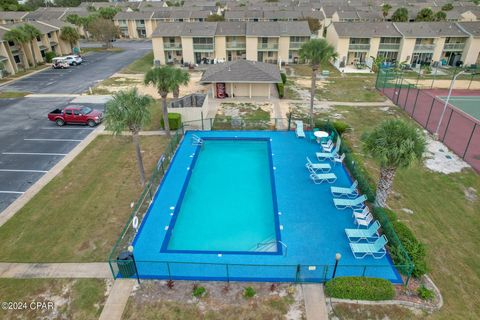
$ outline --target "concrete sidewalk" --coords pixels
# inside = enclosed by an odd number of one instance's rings
[[[121,279],[115,281],[101,314],[99,320],[121,320],[123,312],[136,280],[128,279]]]
[[[99,263],[0,263],[0,278],[94,278],[109,279],[113,277],[109,266],[107,262],[101,262]]]
[[[307,320],[328,320],[328,313],[327,311],[325,297],[322,284],[302,284],[302,287],[305,305],[306,315]]]

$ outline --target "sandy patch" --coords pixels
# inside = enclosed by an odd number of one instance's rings
[[[480,81],[460,80],[456,80],[455,83],[455,89],[480,89]],[[451,83],[451,80],[444,80],[436,79],[433,83],[433,87],[435,88],[439,88],[448,89]],[[418,83],[419,86],[426,86],[430,87],[432,85],[432,81],[431,79],[429,80],[419,80]],[[409,79],[407,80],[411,83],[416,83],[417,79]]]
[[[425,166],[431,170],[436,172],[440,172],[446,174],[460,172],[462,169],[471,167],[470,165],[464,161],[455,154],[448,149],[444,144],[438,141],[434,140],[427,134],[426,137],[427,146],[427,150],[425,156]]]

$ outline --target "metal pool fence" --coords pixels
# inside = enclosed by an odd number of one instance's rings
[[[383,211],[375,211],[375,216],[381,223],[389,242],[390,251],[395,253],[394,257],[394,267],[390,264],[380,265],[348,265],[338,264],[337,268],[332,264],[263,265],[257,264],[206,263],[179,261],[141,261],[134,259],[134,255],[128,252],[149,207],[182,138],[182,133],[187,130],[292,130],[294,120],[302,120],[308,129],[309,119],[294,119],[290,117],[270,120],[267,125],[265,121],[245,121],[237,122],[233,119],[215,124],[216,120],[212,118],[184,122],[182,127],[174,134],[165,152],[160,159],[139,199],[136,203],[128,220],[109,256],[109,264],[114,278],[134,277],[176,280],[177,279],[232,281],[274,281],[297,282],[324,282],[336,276],[367,276],[374,277],[380,273],[394,274],[394,269],[404,276],[396,280],[408,284],[413,267],[410,257],[403,247],[386,215]],[[346,153],[346,159],[345,164],[354,178],[364,182],[358,184],[363,192],[369,194],[369,200],[373,201],[374,196],[366,176],[361,175],[364,171],[355,163],[350,149],[344,146],[341,151]],[[316,121],[316,127],[325,130],[333,130],[338,135],[337,131],[329,120]]]
[[[438,133],[438,139],[469,164],[478,172],[480,172],[480,121],[449,103],[444,112],[445,102],[438,96],[448,96],[448,89],[437,89],[433,88],[433,79],[432,86],[419,85],[419,76],[415,79],[410,78],[402,72],[396,72],[393,70],[381,70],[377,75],[376,84],[376,88],[393,101],[396,105],[400,107],[423,127],[433,134]],[[457,89],[453,87],[452,96],[480,96],[480,90]],[[470,75],[466,75],[466,80],[473,81],[480,80],[480,76]]]

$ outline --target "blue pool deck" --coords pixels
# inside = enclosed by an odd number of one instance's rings
[[[325,183],[318,185],[313,183],[305,166],[307,156],[316,161],[315,153],[320,151],[319,145],[306,139],[297,139],[294,132],[276,131],[187,131],[177,151],[134,240],[134,253],[140,278],[162,279],[221,280],[258,281],[320,281],[331,278],[335,261],[335,253],[342,254],[335,276],[364,276],[384,278],[396,283],[402,283],[401,278],[388,255],[380,259],[369,257],[362,259],[355,259],[350,249],[348,240],[345,234],[344,228],[356,228],[352,216],[352,209],[337,210],[333,204],[330,186],[350,186],[351,180],[343,165],[332,166],[332,171],[338,178],[334,184]],[[287,245],[287,250],[283,249],[283,255],[263,254],[257,251],[251,254],[211,253],[194,252],[178,253],[161,252],[161,248],[178,202],[197,148],[191,141],[192,134],[202,137],[233,138],[238,137],[270,139],[275,186],[277,201],[281,241]],[[248,201],[239,194],[238,202]],[[231,170],[236,170],[233,162]]]

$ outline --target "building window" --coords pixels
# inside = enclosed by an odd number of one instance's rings
[[[37,36],[36,39],[39,43],[41,40],[40,36]]]
[[[47,33],[48,38],[51,38],[52,37],[51,33]]]
[[[15,46],[15,45],[14,41],[8,41],[9,46],[11,47]]]
[[[380,41],[380,43],[385,44],[399,44],[401,40],[401,38],[395,37],[382,37]]]
[[[15,63],[17,63],[17,64],[21,62],[19,55],[14,55],[16,56],[13,56]]]

